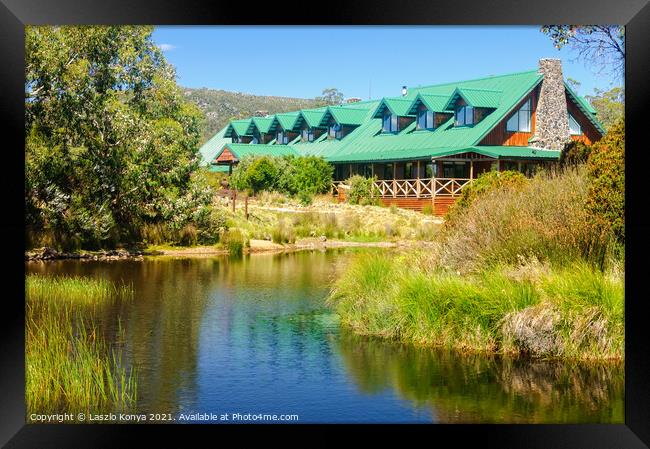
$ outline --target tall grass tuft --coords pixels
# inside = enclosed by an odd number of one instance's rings
[[[129,286],[116,286],[108,281],[97,279],[50,277],[29,275],[26,280],[26,398],[28,413],[41,413],[82,412],[100,412],[130,410],[135,404],[137,392],[136,375],[134,371],[126,372],[117,353],[110,349],[100,335],[94,320],[93,308],[109,301],[133,297],[133,289]]]

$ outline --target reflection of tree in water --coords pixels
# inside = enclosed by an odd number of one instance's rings
[[[567,423],[589,422],[598,423],[623,422],[624,376],[623,367],[619,365],[582,365],[552,361],[539,361],[480,355],[461,355],[451,352],[394,343],[352,335],[349,331],[341,330],[339,349],[347,369],[362,391],[373,393],[392,388],[401,396],[419,406],[430,406],[438,422]]]

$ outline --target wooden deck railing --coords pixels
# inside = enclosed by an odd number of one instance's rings
[[[382,198],[428,198],[441,196],[442,197],[456,197],[460,195],[462,190],[465,185],[469,184],[472,180],[468,178],[425,178],[421,179],[413,179],[379,180],[374,182]],[[336,193],[340,187],[346,188],[345,181],[337,181],[333,183],[333,192]]]

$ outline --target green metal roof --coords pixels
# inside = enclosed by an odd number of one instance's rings
[[[261,133],[267,134],[269,130],[274,118],[273,116],[269,117],[253,117],[249,126],[246,134],[252,135],[255,128]]]
[[[220,149],[213,159],[213,160],[220,156],[223,151],[227,148],[239,160],[247,156],[257,156],[261,155],[272,156],[298,155],[298,152],[292,147],[288,145],[249,144],[245,144],[227,143]]]
[[[229,171],[229,166],[227,165],[222,165],[212,164],[208,167],[208,171],[213,172],[222,172],[228,173]]]
[[[273,133],[277,131],[278,123],[284,131],[289,131],[293,130],[296,124],[300,111],[295,112],[281,113],[276,114],[273,119],[269,128],[269,132]]]
[[[220,154],[221,150],[225,144],[230,143],[231,139],[224,136],[227,127],[222,129],[218,132],[202,146],[199,150],[201,157],[200,166],[209,166],[215,159],[217,154]]]
[[[398,116],[402,116],[413,115],[409,113],[409,109],[412,103],[412,100],[401,98],[383,98],[380,102],[378,106],[372,115],[373,118],[381,118],[383,115],[385,110],[387,109],[393,114]]]
[[[449,112],[445,108],[449,99],[448,95],[435,95],[425,94],[419,93],[412,102],[407,113],[411,114],[415,114],[420,104],[424,104],[427,109],[436,112]]]
[[[230,149],[239,157],[249,154],[292,154],[321,156],[333,163],[425,159],[470,151],[476,151],[489,157],[535,159],[555,159],[559,153],[525,147],[480,146],[482,139],[499,123],[511,114],[520,101],[542,82],[543,76],[536,70],[465,81],[411,88],[406,96],[359,102],[348,105],[334,106],[297,111],[294,126],[301,126],[304,121],[310,126],[325,126],[331,116],[339,123],[357,126],[342,139],[328,139],[326,132],[313,142],[302,142],[300,138],[293,140],[289,145],[231,144]],[[410,113],[420,101],[433,111],[442,112],[452,96],[461,97],[474,106],[494,108],[487,116],[472,126],[455,127],[453,117],[433,130],[417,130],[414,123],[394,134],[382,133],[382,120],[374,117],[381,106],[393,108],[395,113]],[[202,158],[212,161],[223,146],[230,143],[222,130],[201,148]],[[598,122],[585,100],[577,96],[567,87],[567,91],[591,121]],[[254,117],[250,126],[255,126],[262,132],[267,132],[274,117],[262,118]]]
[[[365,120],[368,113],[368,109],[343,106],[329,106],[320,121],[320,126],[325,126],[331,116],[338,124],[345,125],[361,125]],[[360,103],[354,103],[355,106]]]
[[[302,122],[305,121],[309,127],[316,127],[320,126],[320,122],[327,109],[326,106],[322,108],[310,109],[302,109],[299,114],[296,121],[296,126],[302,126]]]
[[[489,89],[482,89],[463,87],[458,87],[452,94],[445,106],[445,110],[452,110],[456,102],[459,98],[463,98],[467,104],[474,107],[485,108],[494,108],[498,107],[500,99],[503,93],[502,91]]]
[[[237,135],[242,136],[246,135],[251,122],[250,118],[246,119],[235,120],[231,121],[226,128],[224,135],[224,137],[232,137],[232,131],[235,131]]]

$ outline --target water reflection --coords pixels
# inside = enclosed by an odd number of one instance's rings
[[[387,342],[353,335],[349,332],[341,331],[338,347],[349,373],[363,391],[375,393],[391,388],[416,405],[431,408],[436,421],[443,423],[467,422],[496,423],[623,423],[624,371],[622,365],[593,365],[475,355],[462,355],[446,351]]]
[[[122,351],[124,363],[138,372],[138,407],[141,411],[167,413],[187,412],[298,413],[302,422],[623,422],[623,367],[589,367],[548,362],[534,362],[482,356],[465,356],[359,337],[339,328],[338,318],[323,303],[332,281],[345,263],[347,251],[336,251],[252,256],[236,259],[226,257],[186,259],[154,258],[143,261],[64,261],[27,263],[28,272],[101,277],[134,285],[135,299],[129,303],[109,304],[97,311],[101,331],[107,340]]]

